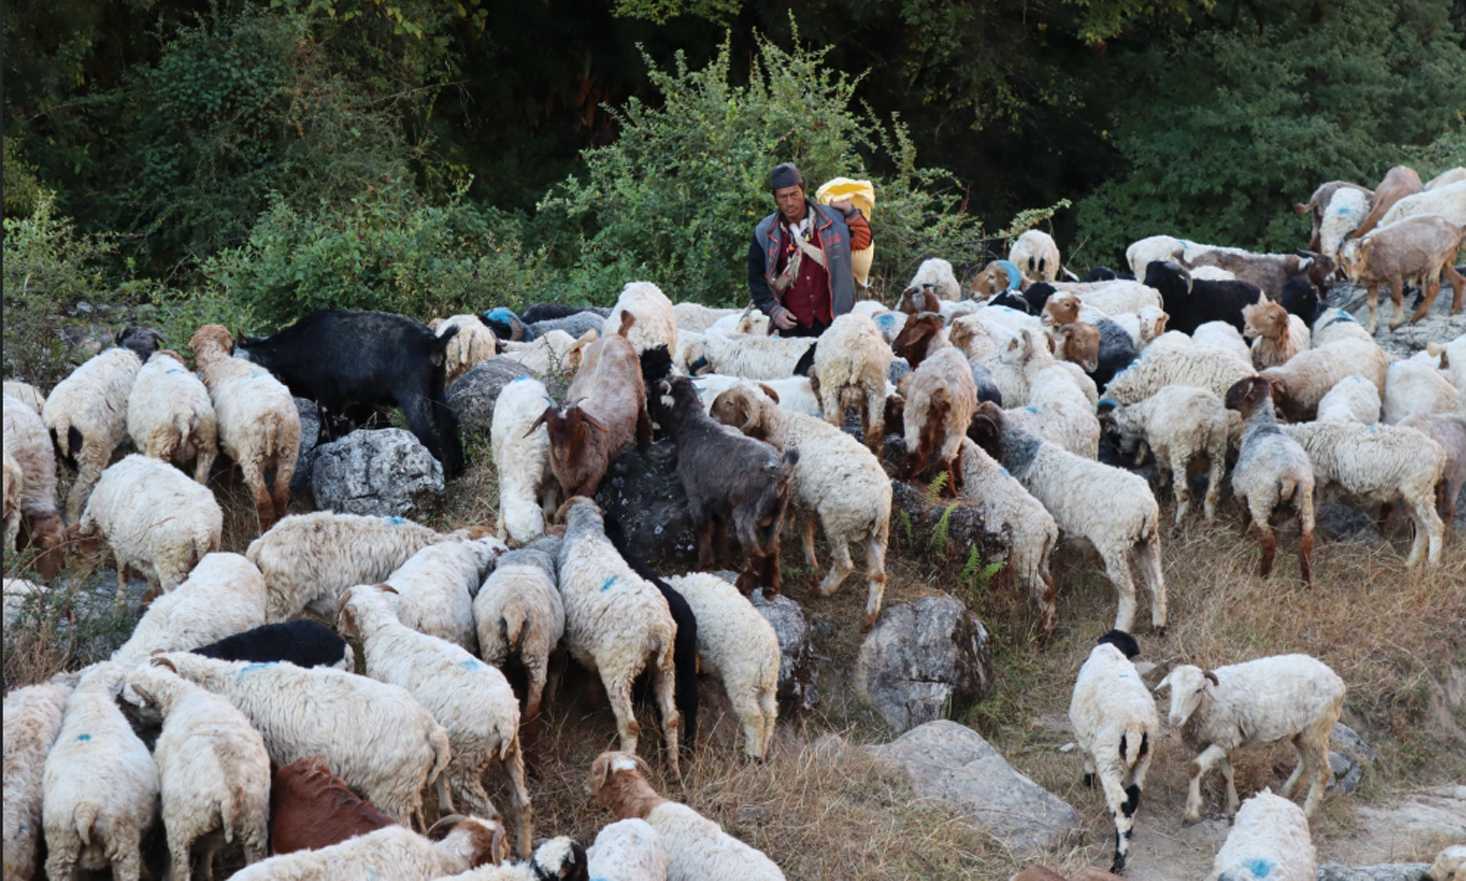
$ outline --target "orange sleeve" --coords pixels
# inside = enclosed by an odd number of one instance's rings
[[[846,221],[850,235],[851,251],[859,251],[868,248],[872,242],[872,234],[868,221],[861,212],[855,211]]]

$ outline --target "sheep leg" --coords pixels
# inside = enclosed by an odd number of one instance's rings
[[[884,407],[885,403],[881,393],[884,389],[879,392],[875,390],[868,390],[865,399],[865,412],[863,421],[865,428],[865,445],[880,457],[884,434]]]
[[[66,512],[67,523],[76,523],[82,514],[91,491],[98,481],[110,455],[110,451],[93,449],[89,444],[84,442],[83,448],[78,455],[78,471],[77,476],[68,494]]]
[[[817,571],[819,567],[816,553],[815,540],[816,526],[815,517],[807,513],[800,519],[803,552],[806,564],[812,571]]]
[[[1115,629],[1131,632],[1137,608],[1135,586],[1130,569],[1128,554],[1103,554],[1106,573],[1114,585],[1118,595],[1118,605],[1115,625]]]
[[[114,600],[114,604],[117,609],[121,609],[125,606],[127,579],[126,575],[127,571],[127,565],[120,556],[114,552],[114,559],[116,567],[117,579],[117,587]]]
[[[1294,769],[1278,793],[1284,798],[1292,798],[1298,783],[1304,776],[1308,769],[1309,760],[1304,732],[1292,737],[1292,741],[1297,757],[1297,761]]]
[[[1372,281],[1367,286],[1367,294],[1368,316],[1365,326],[1370,335],[1374,335],[1377,325],[1378,288],[1379,286],[1379,281]]]
[[[1452,315],[1461,312],[1466,302],[1466,277],[1454,269],[1454,262],[1457,258],[1454,252],[1443,265],[1442,273],[1451,285],[1453,293],[1451,309]]]
[[[698,565],[699,569],[706,571],[713,567],[713,559],[714,533],[718,527],[715,520],[709,517],[702,520],[698,528],[697,541],[698,547],[697,551]]]
[[[1423,555],[1431,566],[1438,564],[1444,532],[1444,524],[1435,508],[1435,495],[1434,486],[1414,493],[1407,499],[1415,525],[1415,536],[1407,563],[1407,568],[1420,564]]]
[[[1130,842],[1133,832],[1135,805],[1121,783],[1120,777],[1115,768],[1108,767],[1100,770],[1099,777],[1105,796],[1107,807],[1113,819],[1116,834],[1114,858],[1110,872],[1118,872],[1123,870],[1128,856]]]
[[[1159,535],[1154,533],[1137,545],[1137,555],[1136,560],[1141,578],[1151,596],[1151,605],[1152,627],[1158,633],[1164,632],[1167,622],[1167,597],[1162,568]]]
[[[129,846],[123,845],[121,851],[110,854],[113,881],[139,881],[141,872],[140,839]],[[141,838],[140,831],[137,838]]]
[[[415,436],[442,465],[446,461],[445,449],[432,414],[433,403],[430,399],[419,394],[415,394],[400,403],[400,407],[410,430]]]
[[[452,787],[449,780],[450,774],[446,772],[440,774],[435,783],[435,788],[438,801],[439,816],[450,815],[456,812],[452,795]]]
[[[1332,773],[1327,761],[1327,748],[1319,740],[1315,739],[1310,742],[1306,755],[1312,773],[1309,778],[1309,787],[1303,808],[1306,817],[1311,817],[1315,811],[1325,792]],[[1328,724],[1330,729],[1333,724],[1331,720]]]
[[[521,859],[527,859],[531,852],[533,841],[533,810],[528,791],[523,753],[520,738],[516,732],[506,751],[502,764],[509,781],[511,792],[511,805],[515,820],[517,849]]]
[[[638,410],[636,429],[636,442],[638,450],[644,452],[649,448],[652,438],[652,422],[644,402]]]
[[[1221,488],[1224,478],[1226,461],[1225,450],[1225,443],[1219,451],[1215,451],[1209,455],[1208,483],[1204,500],[1204,520],[1209,524],[1214,521]]]
[[[1200,818],[1201,799],[1200,786],[1202,779],[1215,763],[1228,757],[1226,751],[1213,743],[1200,753],[1192,762],[1192,771],[1183,821],[1184,826],[1199,822]]]
[[[635,717],[631,697],[631,678],[618,682],[605,678],[603,673],[603,682],[617,725],[621,751],[636,754],[639,731],[639,724]]]
[[[744,752],[748,758],[756,760],[764,759],[763,749],[765,737],[765,725],[764,712],[756,695],[741,688],[737,694],[730,693],[729,698],[744,734]]]
[[[1039,574],[1039,578],[1034,584],[1034,589],[1038,600],[1040,612],[1040,626],[1041,634],[1046,638],[1053,633],[1056,621],[1056,588],[1051,574],[1046,567]]]
[[[217,451],[212,443],[207,447],[201,447],[196,457],[195,464],[194,479],[202,485],[206,485],[214,462],[217,456]]]
[[[759,703],[763,719],[762,736],[759,753],[761,758],[767,758],[774,734],[778,715],[777,700],[777,688],[771,688],[763,691],[759,696]]]
[[[170,881],[190,881],[193,867],[190,859],[191,843],[187,833],[168,828],[167,842],[170,855]]]
[[[1417,322],[1429,312],[1440,291],[1440,280],[1438,276],[1425,282],[1425,294],[1410,319],[1411,323]],[[1403,323],[1404,315],[1403,310],[1392,324],[1392,329]]]
[[[1176,510],[1174,519],[1175,525],[1180,526],[1184,517],[1189,511],[1191,500],[1191,494],[1188,477],[1188,463],[1186,457],[1175,451],[1168,451],[1170,455],[1170,471],[1172,475],[1173,490],[1176,502]],[[1207,494],[1211,495],[1209,486]]]
[[[254,501],[261,532],[267,531],[274,523],[274,511],[272,498],[266,486],[264,477],[259,463],[245,457],[239,464],[241,468],[243,480],[254,496]]]
[[[273,486],[272,501],[274,510],[278,516],[284,517],[287,512],[290,496],[290,488],[296,465],[296,459],[290,456],[277,454]]]
[[[59,847],[49,850],[45,864],[45,875],[52,881],[70,881],[74,878],[77,861],[75,853],[66,853]]]
[[[654,681],[655,696],[660,713],[667,758],[674,777],[681,779],[679,759],[679,735],[681,724],[681,715],[677,708],[675,698],[676,684],[674,650],[674,642],[668,640],[654,660],[656,667]]]
[[[879,615],[882,605],[887,579],[885,568],[885,553],[889,537],[889,516],[878,520],[866,547],[866,569],[868,580],[868,588],[865,629],[872,628]]]
[[[831,566],[828,572],[817,587],[817,593],[821,596],[829,596],[835,592],[854,569],[847,538],[843,535],[826,530],[826,537],[830,547]]]
[[[1389,329],[1393,330],[1404,324],[1406,311],[1403,301],[1404,277],[1396,277],[1391,280],[1391,298],[1394,308],[1394,313],[1389,324]],[[1427,294],[1425,302],[1427,304],[1434,299],[1434,295],[1438,292],[1438,283],[1435,283],[1435,292],[1431,293],[1431,283],[1426,283]]]
[[[526,657],[522,656],[522,663],[527,674],[526,703],[525,711],[522,717],[522,722],[527,722],[537,718],[540,712],[547,677],[545,660],[537,657]]]

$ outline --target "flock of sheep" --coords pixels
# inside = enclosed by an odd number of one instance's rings
[[[781,533],[792,518],[823,598],[854,574],[851,544],[864,556],[867,629],[880,620],[895,480],[925,480],[976,511],[1005,549],[1007,570],[1034,595],[1045,636],[1057,626],[1051,561],[1061,535],[1088,540],[1119,595],[1113,625],[1080,668],[1069,713],[1089,779],[1098,779],[1115,826],[1114,873],[1123,870],[1161,718],[1133,663],[1139,584],[1158,633],[1168,624],[1160,510],[1148,480],[1099,459],[1102,435],[1138,465],[1149,450],[1175,498],[1175,522],[1191,517],[1191,465],[1207,464],[1201,516],[1214,518],[1227,474],[1260,539],[1262,575],[1274,564],[1273,512],[1287,504],[1298,516],[1300,576],[1310,580],[1315,498],[1334,485],[1364,504],[1403,504],[1416,530],[1407,565],[1435,565],[1466,476],[1466,336],[1393,360],[1347,312],[1323,304],[1337,272],[1370,288],[1392,284],[1398,325],[1406,280],[1424,288],[1423,314],[1447,275],[1459,310],[1466,285],[1453,267],[1466,223],[1466,168],[1426,183],[1396,168],[1376,190],[1331,181],[1298,209],[1314,214],[1314,249],[1302,255],[1260,254],[1155,235],[1131,246],[1126,276],[1099,268],[1085,281],[1064,281],[1054,240],[1031,230],[963,287],[947,260],[924,261],[895,308],[864,300],[815,340],[771,336],[761,314],[670,301],[653,283],[629,283],[611,311],[549,305],[419,322],[383,313],[319,312],[269,339],[237,341],[220,325],[200,327],[190,341],[197,373],[154,332],[130,328],[45,395],[20,381],[4,383],[5,552],[28,546],[39,581],[5,580],[7,631],[76,545],[106,543],[117,563],[119,605],[129,569],[148,579],[151,599],[130,638],[109,660],[5,695],[4,878],[36,878],[43,843],[48,878],[110,867],[116,879],[140,877],[143,834],[161,820],[175,880],[212,874],[217,850],[243,850],[242,879],[783,879],[769,858],[648,784],[632,685],[648,674],[672,776],[696,741],[698,667],[721,679],[752,759],[766,756],[776,729],[780,643],[747,594],[780,590]],[[1219,766],[1235,822],[1211,878],[1313,881],[1308,822],[1328,781],[1328,736],[1343,707],[1345,683],[1316,658],[1284,654],[1208,670],[1179,664],[1159,684],[1170,693],[1168,722],[1196,752],[1185,819],[1199,818],[1201,777]],[[321,512],[285,516],[302,436],[295,396],[342,414],[357,405],[394,404],[451,477],[464,462],[445,387],[492,357],[515,360],[530,372],[505,385],[493,406],[490,447],[499,487],[497,526],[441,532],[404,519]],[[616,817],[587,850],[564,836],[533,845],[533,811],[519,734],[550,700],[565,656],[599,675],[615,717],[620,749],[595,759],[587,790]],[[676,476],[697,534],[698,571],[663,578],[593,498],[615,457],[656,437],[676,445]],[[1265,790],[1239,806],[1228,754],[1243,744],[1289,739],[1300,759],[1278,798]],[[243,555],[220,552],[223,513],[207,483],[219,451],[240,468],[262,530]],[[484,784],[493,774],[509,791],[514,845]],[[76,473],[62,516],[57,506],[57,456]],[[1455,848],[1432,877],[1453,879],[1466,855]],[[133,722],[162,727],[150,751]],[[544,379],[572,379],[558,403]],[[816,531],[827,539],[828,569],[816,559]],[[524,671],[520,697],[501,670]],[[111,461],[128,438],[136,453]],[[735,568],[736,584],[709,573]]]

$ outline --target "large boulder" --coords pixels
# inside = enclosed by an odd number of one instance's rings
[[[754,607],[772,626],[778,639],[781,655],[777,697],[800,710],[811,710],[818,702],[817,675],[810,626],[799,604],[785,595],[766,596],[761,588],[752,592],[750,599]],[[729,582],[736,582],[735,573],[727,573]]]
[[[1351,728],[1341,723],[1335,723],[1331,732],[1330,743],[1331,750],[1328,759],[1333,776],[1330,787],[1344,793],[1352,793],[1357,790],[1366,769],[1372,766],[1377,758],[1377,752]]]
[[[296,467],[291,483],[291,492],[293,496],[309,491],[312,479],[314,456],[321,432],[321,419],[319,409],[315,402],[304,398],[297,397],[293,399],[299,415],[301,428],[299,449]]]
[[[444,479],[441,465],[411,432],[395,428],[354,431],[340,440],[316,447],[311,479],[312,492],[318,507],[342,513],[382,516],[414,516],[427,502],[444,494]]]
[[[861,646],[855,673],[857,690],[898,733],[943,717],[987,696],[993,687],[993,667],[988,633],[982,623],[955,598],[942,594],[888,607]]]
[[[946,802],[1013,851],[1022,853],[1050,850],[1061,846],[1081,831],[1080,817],[1074,808],[1013,768],[997,751],[978,734],[965,726],[946,720],[936,720],[912,729],[891,743],[866,748],[876,758],[904,769],[917,796]]]
[[[658,571],[687,571],[697,564],[697,546],[693,520],[688,510],[686,497],[676,473],[677,447],[670,439],[650,444],[645,454],[634,447],[628,448],[613,460],[594,497],[607,518],[616,520],[634,553]]]
[[[533,375],[532,371],[518,362],[504,357],[494,357],[478,364],[453,382],[446,391],[445,399],[457,417],[461,432],[466,435],[475,434],[490,435],[494,406],[499,394],[508,383],[521,376]]]
[[[1426,871],[1428,867],[1425,863],[1402,863],[1355,867],[1332,864],[1323,864],[1318,867],[1316,875],[1317,881],[1427,881]]]

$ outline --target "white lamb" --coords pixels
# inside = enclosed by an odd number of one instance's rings
[[[458,314],[444,319],[435,317],[427,326],[440,338],[451,328],[457,328],[455,335],[448,343],[444,353],[445,387],[478,364],[495,356],[498,349],[497,337],[485,322],[478,315]]]
[[[550,470],[548,429],[538,421],[547,406],[553,406],[543,383],[526,376],[516,378],[503,388],[495,404],[491,427],[491,450],[499,483],[498,538],[518,544],[526,543],[544,533],[545,520],[558,506],[558,484]]]
[[[154,353],[138,372],[127,401],[127,429],[136,450],[144,455],[177,464],[194,462],[194,480],[207,484],[210,469],[218,453],[217,421],[208,391],[201,380],[184,366],[181,357],[167,349]]]
[[[1272,403],[1269,385],[1259,377],[1239,381],[1224,399],[1227,409],[1239,411],[1244,421],[1237,462],[1232,475],[1233,492],[1250,513],[1253,525],[1258,531],[1262,551],[1260,574],[1264,578],[1270,573],[1276,551],[1276,538],[1271,525],[1271,515],[1280,503],[1291,501],[1297,510],[1300,526],[1299,559],[1302,579],[1311,584],[1311,553],[1313,540],[1315,472],[1313,463],[1299,443],[1281,432]]]
[[[1233,353],[1208,347],[1195,346],[1179,347],[1164,346],[1159,338],[1146,351],[1143,356],[1115,375],[1106,388],[1105,397],[1119,404],[1132,404],[1144,400],[1169,385],[1186,385],[1206,389],[1221,398],[1239,380],[1253,376],[1255,372],[1248,359],[1239,360]]]
[[[1034,597],[1039,605],[1041,630],[1045,635],[1053,632],[1056,614],[1056,589],[1050,571],[1050,558],[1059,536],[1057,524],[1044,506],[986,452],[969,438],[963,437],[961,457],[964,477],[960,497],[977,508],[987,529],[1001,535],[1008,552],[1006,571],[1012,572]]]
[[[338,631],[361,641],[367,676],[404,689],[423,705],[446,730],[453,751],[444,775],[437,780],[440,806],[451,813],[454,806],[448,788],[478,816],[499,816],[483,784],[486,773],[496,765],[504,770],[510,789],[520,857],[529,856],[532,839],[532,810],[527,790],[519,733],[520,712],[512,689],[500,670],[481,662],[456,644],[412,630],[397,619],[392,589],[384,585],[361,585],[346,592],[338,618]]]
[[[667,881],[785,881],[784,873],[765,854],[728,834],[715,822],[705,818],[687,805],[661,798],[644,778],[651,771],[639,757],[625,752],[604,752],[593,762],[587,788],[593,798],[620,819],[642,818],[654,829],[668,857]]]
[[[1307,816],[1290,800],[1273,794],[1269,787],[1249,798],[1240,808],[1227,838],[1215,857],[1208,881],[1316,881],[1315,849],[1311,840]]]
[[[526,722],[538,716],[545,687],[551,654],[557,650],[565,629],[565,610],[556,582],[555,559],[560,544],[557,538],[547,537],[519,550],[511,551],[501,556],[472,603],[478,637],[480,658],[500,669],[511,654],[517,654],[528,678],[525,710],[522,717]]]
[[[1077,456],[1007,423],[1003,411],[986,401],[977,409],[970,432],[973,440],[992,456],[1052,514],[1060,530],[1090,540],[1104,561],[1106,572],[1120,596],[1114,628],[1131,632],[1136,611],[1135,572],[1151,594],[1151,623],[1158,631],[1166,626],[1166,590],[1162,572],[1158,506],[1145,480],[1128,472]]]
[[[621,326],[623,313],[630,312],[636,319],[627,337],[638,355],[648,349],[664,346],[669,355],[676,354],[678,325],[672,303],[654,283],[643,281],[632,281],[624,286],[613,309],[604,321],[603,334],[615,334]]]
[[[1381,228],[1408,217],[1429,214],[1439,215],[1458,226],[1466,226],[1466,180],[1443,186],[1438,186],[1400,199],[1384,215],[1376,228]]]
[[[270,762],[263,739],[242,713],[228,701],[159,667],[148,665],[131,672],[127,686],[163,716],[163,728],[153,751],[161,782],[162,817],[171,858],[171,881],[190,881],[194,846],[203,844],[199,862],[206,877],[213,878],[213,856],[222,843],[240,841],[246,866],[267,856],[271,776]]]
[[[798,448],[801,454],[794,470],[793,497],[801,528],[806,563],[814,572],[819,570],[814,543],[816,520],[823,528],[831,551],[831,567],[816,589],[821,596],[830,596],[854,570],[849,548],[851,542],[864,545],[868,585],[865,626],[872,627],[880,611],[886,582],[885,557],[888,543],[892,493],[891,483],[875,455],[842,430],[820,419],[782,410],[762,390],[739,388],[721,394],[712,409],[713,417],[779,449]]]
[[[1051,236],[1039,230],[1030,229],[1021,234],[1009,249],[1008,260],[1017,265],[1025,278],[1030,281],[1053,282],[1058,276],[1060,269],[1060,255],[1057,245]]]
[[[907,290],[916,289],[928,289],[934,291],[942,300],[953,301],[961,299],[961,287],[957,280],[951,262],[941,258],[929,258],[922,261],[915,274],[906,287]]]
[[[1220,321],[1203,322],[1193,333],[1192,338],[1194,343],[1220,349],[1229,352],[1245,363],[1251,364],[1251,350],[1241,334],[1231,323]]]
[[[1181,263],[1187,242],[1178,238],[1165,235],[1155,235],[1138,240],[1130,245],[1126,251],[1126,261],[1136,279],[1144,280],[1149,263],[1171,261]]]
[[[422,826],[422,790],[435,783],[448,765],[451,753],[447,733],[415,699],[402,688],[332,668],[301,668],[287,662],[223,662],[185,651],[153,655],[150,663],[162,666],[232,702],[261,734],[272,761],[279,767],[306,756],[322,756],[330,770],[382,811],[405,825]]]
[[[1111,873],[1123,871],[1129,851],[1135,813],[1139,806],[1160,724],[1154,701],[1131,660],[1139,651],[1134,639],[1127,633],[1112,630],[1101,637],[1079,671],[1069,707],[1069,719],[1084,759],[1085,783],[1090,786],[1097,774],[1115,827],[1116,847]]]
[[[10,397],[29,408],[39,417],[43,411],[46,398],[34,385],[18,380],[4,380],[3,385],[3,395]]]
[[[1169,725],[1181,731],[1183,742],[1199,753],[1191,764],[1192,772],[1184,820],[1190,824],[1200,820],[1200,782],[1212,766],[1219,763],[1227,786],[1227,816],[1237,813],[1238,799],[1229,754],[1244,744],[1290,740],[1299,754],[1299,763],[1280,791],[1288,799],[1299,782],[1309,783],[1303,814],[1312,816],[1331,774],[1327,759],[1330,733],[1342,710],[1346,685],[1326,664],[1302,654],[1267,657],[1205,671],[1193,665],[1176,665],[1156,687],[1156,691],[1170,688]]]
[[[128,348],[116,347],[102,352],[87,361],[56,385],[46,400],[41,416],[63,459],[77,469],[77,476],[68,495],[65,510],[67,521],[74,522],[79,517],[92,489],[109,463],[115,449],[127,436],[128,395],[143,362]]]
[[[681,719],[674,702],[675,671],[673,658],[676,625],[666,601],[656,587],[636,574],[606,537],[601,512],[591,499],[575,495],[560,510],[566,529],[557,558],[557,577],[566,615],[565,646],[578,663],[599,673],[615,716],[622,749],[634,754],[640,729],[631,704],[631,684],[647,667],[652,668],[657,702],[660,709],[668,761],[675,775],[679,773],[677,742]]]
[[[850,407],[859,411],[867,447],[878,450],[884,438],[884,406],[888,373],[894,355],[872,321],[863,315],[850,313],[836,317],[830,327],[821,334],[814,356],[814,376],[818,379],[821,408],[825,419],[838,429],[843,425],[845,411]]]
[[[737,335],[725,335],[710,329],[705,336],[700,360],[705,362],[714,373],[755,380],[781,379],[789,377],[815,341],[808,338],[790,338],[775,336]],[[701,369],[699,360],[693,362]]]
[[[1135,344],[1137,351],[1144,350],[1154,340],[1164,333],[1169,316],[1160,307],[1148,306],[1134,312],[1123,312],[1110,318],[1125,330]]]
[[[170,464],[133,453],[105,470],[73,531],[83,540],[105,539],[116,561],[118,586],[116,600],[120,604],[124,599],[126,569],[131,566],[144,574],[152,592],[173,590],[204,556],[220,548],[223,514],[211,490],[187,477]]]
[[[773,627],[734,586],[716,575],[695,572],[666,578],[667,583],[685,599],[697,620],[697,649],[702,669],[719,677],[734,711],[743,729],[745,754],[754,759],[765,759],[773,737],[778,714],[776,697],[780,664],[780,647]]]
[[[823,416],[818,395],[814,392],[811,381],[807,377],[795,376],[784,379],[757,382],[740,378],[713,374],[706,374],[694,378],[693,382],[705,410],[710,410],[714,402],[721,393],[733,387],[757,387],[776,402],[781,409],[818,418]]]
[[[1189,463],[1198,456],[1205,456],[1209,466],[1208,479],[1203,506],[1205,521],[1213,521],[1225,469],[1230,427],[1229,417],[1221,398],[1206,389],[1173,384],[1137,404],[1115,407],[1112,417],[1122,453],[1134,452],[1139,463],[1147,445],[1154,454],[1160,485],[1172,484],[1176,499],[1175,523],[1179,525],[1189,510],[1191,495],[1187,476]]]
[[[599,337],[594,330],[585,331],[578,339],[561,330],[555,329],[543,334],[531,342],[501,342],[501,356],[517,362],[539,376],[558,374],[573,375],[578,370],[584,349]]]
[[[593,844],[587,851],[589,877],[607,881],[667,881],[669,858],[655,829],[643,819],[633,817],[608,824],[599,831]]]
[[[396,609],[402,624],[419,632],[453,643],[471,653],[478,649],[473,611],[473,597],[496,558],[508,548],[492,537],[471,540],[450,540],[432,544],[418,551],[382,581],[398,591],[399,599]]]
[[[129,669],[143,663],[154,651],[188,651],[264,624],[266,595],[264,579],[254,565],[237,553],[208,553],[176,589],[159,597],[150,604],[127,641],[112,654],[111,661]]]
[[[1426,353],[1418,353],[1413,357],[1392,362],[1387,371],[1383,399],[1383,423],[1397,424],[1417,415],[1427,416],[1438,413],[1451,413],[1457,410],[1458,389],[1443,377],[1434,360]]]
[[[701,333],[706,331],[711,325],[720,319],[731,316],[739,316],[743,310],[732,308],[714,308],[693,302],[681,302],[673,305],[673,314],[678,328],[679,338],[683,332]]]
[[[9,881],[33,881],[39,862],[39,850],[42,837],[42,780],[46,758],[61,729],[64,710],[72,688],[58,681],[11,690],[4,696],[3,715],[3,877]]]
[[[153,758],[114,702],[125,676],[122,667],[105,662],[88,667],[67,702],[61,729],[45,761],[42,813],[48,855],[44,872],[50,879],[69,879],[76,868],[93,871],[110,868],[116,881],[139,881],[143,835],[156,819],[160,788],[158,769]]]
[[[539,842],[533,855],[527,861],[506,861],[497,865],[489,864],[438,880],[443,881],[553,881],[586,878],[586,853],[577,842],[565,835]]]
[[[388,826],[318,850],[304,850],[271,857],[250,866],[231,876],[230,881],[374,881],[429,881],[459,874],[475,867],[499,862],[506,857],[505,830],[496,820],[453,815],[440,819],[425,836],[401,826]]]
[[[727,336],[739,335],[764,336],[769,333],[769,317],[751,305],[735,314],[722,316],[706,329],[705,333]]]

